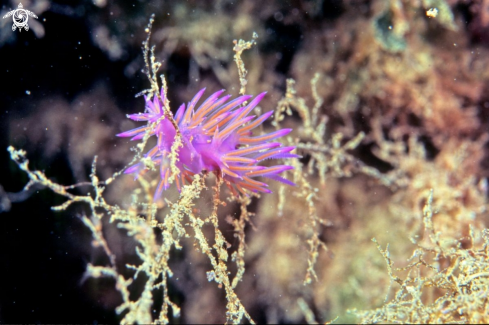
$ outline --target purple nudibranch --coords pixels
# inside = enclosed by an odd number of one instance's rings
[[[267,92],[262,93],[255,97],[247,95],[240,96],[229,102],[231,95],[220,97],[224,90],[217,91],[204,101],[198,108],[194,109],[206,88],[197,93],[188,105],[182,104],[174,116],[182,137],[182,145],[177,149],[178,157],[175,165],[181,172],[173,177],[179,190],[181,185],[192,181],[194,175],[205,171],[219,173],[225,183],[237,197],[238,193],[247,195],[246,191],[269,193],[268,184],[254,179],[258,177],[264,177],[295,186],[292,182],[278,175],[294,167],[285,165],[276,165],[269,167],[257,165],[262,161],[267,159],[296,158],[300,156],[289,152],[296,148],[292,146],[284,146],[279,142],[271,142],[289,133],[293,129],[284,129],[258,136],[252,136],[252,130],[261,124],[272,115],[273,111],[257,116],[247,116],[258,104]],[[162,89],[161,93],[162,103],[155,94],[152,100],[145,95],[146,107],[145,112],[127,116],[134,121],[147,121],[148,125],[117,134],[120,137],[130,137],[134,140],[142,139],[147,131],[157,136],[157,145],[146,153],[145,157],[150,159],[159,167],[161,179],[155,193],[155,199],[159,198],[164,190],[168,189],[171,171],[169,154],[176,135],[175,127],[167,118],[163,118],[166,98]],[[125,169],[125,173],[134,173],[137,177],[148,169],[142,162]],[[150,130],[150,124],[159,120],[157,126]],[[252,98],[245,107],[239,106]]]

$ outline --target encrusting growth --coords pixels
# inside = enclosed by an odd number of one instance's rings
[[[247,191],[269,193],[268,185],[255,179],[260,176],[282,182],[289,185],[296,184],[278,175],[294,167],[285,165],[277,165],[269,167],[257,165],[267,159],[294,158],[299,156],[290,152],[296,148],[292,146],[283,147],[281,143],[272,141],[289,133],[292,129],[284,129],[258,136],[252,136],[252,130],[272,115],[273,110],[258,116],[248,115],[267,93],[261,93],[245,106],[240,106],[253,97],[248,95],[240,96],[229,102],[231,95],[220,97],[224,90],[217,91],[204,101],[198,108],[194,109],[206,88],[197,93],[187,106],[183,103],[174,116],[175,121],[181,134],[179,139],[174,124],[164,115],[165,95],[163,88],[160,97],[155,95],[152,99],[145,95],[146,107],[145,113],[127,115],[133,121],[147,121],[148,125],[118,134],[119,137],[130,137],[134,140],[142,139],[147,132],[158,137],[157,143],[144,157],[159,166],[161,179],[154,195],[155,201],[170,185],[170,178],[173,177],[179,190],[187,183],[191,183],[194,175],[209,172],[216,173],[230,189],[234,195],[238,197],[238,191],[247,196]],[[125,173],[135,173],[137,177],[149,169],[144,161],[125,169]],[[172,158],[177,155],[175,163],[178,173],[172,173]],[[178,137],[181,144],[175,146]]]

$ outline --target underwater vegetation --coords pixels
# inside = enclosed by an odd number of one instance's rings
[[[16,65],[8,67],[10,84],[2,90],[8,110],[2,131],[6,174],[0,175],[0,207],[4,244],[18,249],[4,258],[10,269],[36,272],[11,271],[7,279],[17,279],[0,291],[0,321],[72,321],[78,317],[90,322],[151,323],[485,323],[489,322],[489,229],[488,195],[489,65],[488,20],[485,1],[457,0],[384,1],[229,1],[149,2],[132,6],[100,0],[71,7],[56,2],[32,1],[32,7],[43,9],[37,29],[47,42],[54,33],[50,25],[57,14],[88,27],[90,36],[72,44],[84,54],[67,52],[75,81],[56,68],[26,97],[24,84],[29,80]],[[20,35],[0,34],[1,49],[30,63]],[[69,314],[49,316],[51,308],[18,292],[23,285],[27,292],[44,292],[43,300],[52,305],[65,302]],[[74,280],[70,283],[80,304],[52,295],[68,273]],[[50,247],[34,236],[52,222],[51,234]],[[48,271],[43,251],[61,261]],[[59,256],[68,255],[78,263],[73,267]],[[52,275],[55,281],[39,280]]]

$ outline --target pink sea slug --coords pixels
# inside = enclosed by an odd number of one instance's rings
[[[193,175],[205,172],[214,172],[220,175],[233,194],[237,196],[239,192],[247,196],[246,191],[269,193],[268,184],[254,179],[259,176],[292,185],[296,184],[278,175],[294,167],[283,165],[276,165],[269,167],[257,165],[265,159],[296,158],[296,154],[289,153],[296,147],[283,145],[279,142],[271,142],[289,133],[292,129],[283,129],[263,135],[252,136],[252,130],[261,124],[272,115],[273,110],[257,117],[248,115],[267,93],[261,93],[245,106],[239,106],[254,96],[245,95],[229,101],[231,95],[220,97],[224,90],[217,91],[208,98],[195,110],[196,105],[206,89],[204,88],[197,93],[188,105],[182,104],[174,116],[182,137],[182,145],[177,149],[178,159],[175,165],[181,172],[173,177],[179,190],[181,185],[192,181]],[[134,140],[142,139],[152,123],[158,121],[157,125],[149,132],[157,137],[157,145],[144,155],[159,166],[161,179],[155,192],[155,200],[170,186],[171,164],[169,155],[177,133],[173,124],[164,115],[163,107],[166,100],[162,89],[161,93],[162,103],[155,94],[152,100],[145,95],[146,108],[144,113],[128,115],[133,121],[148,121],[147,125],[118,134],[119,137],[130,137]],[[148,169],[140,162],[126,169],[124,173],[134,173],[137,177]]]

